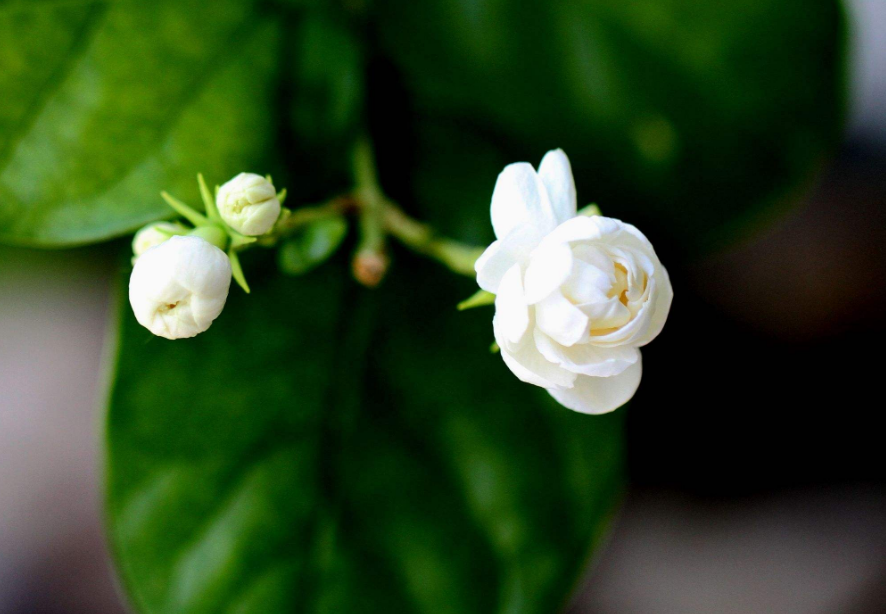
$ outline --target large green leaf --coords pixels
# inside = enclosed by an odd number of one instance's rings
[[[773,214],[807,184],[838,138],[843,107],[844,18],[837,0],[731,1],[678,0],[527,2],[510,0],[379,0],[371,6],[345,2],[378,28],[380,47],[372,56],[395,69],[398,86],[379,78],[373,80],[374,121],[394,143],[412,132],[399,172],[414,182],[410,194],[427,194],[444,208],[441,186],[422,186],[421,177],[459,163],[452,158],[476,154],[459,148],[466,138],[498,153],[471,164],[458,180],[474,184],[486,180],[503,160],[537,160],[546,149],[563,146],[574,160],[583,200],[602,202],[606,210],[640,224],[657,238],[690,252],[710,247]],[[342,172],[333,165],[350,135],[361,102],[364,46],[344,25],[349,18],[331,2],[321,19],[289,21],[302,10],[322,8],[325,2],[256,3],[251,0],[131,2],[20,2],[1,0],[0,13],[0,241],[46,245],[91,242],[120,234],[167,213],[155,195],[159,187],[194,197],[190,176],[198,169],[219,180],[247,166],[270,167],[272,154],[279,153],[297,178],[325,175],[340,182]],[[488,188],[458,209],[485,210]],[[294,104],[276,105],[282,96],[294,98]],[[289,117],[280,122],[278,107]]]
[[[622,481],[622,412],[595,419],[562,409],[541,392],[517,382],[495,355],[488,354],[489,313],[459,314],[442,298],[465,295],[471,283],[453,281],[436,264],[411,265],[401,258],[400,275],[374,294],[346,281],[338,264],[296,279],[273,274],[254,276],[252,296],[234,291],[221,317],[207,333],[191,340],[171,342],[149,336],[122,304],[122,327],[107,425],[110,535],[126,585],[140,611],[169,613],[380,612],[477,614],[553,612],[562,604],[613,510]]]
[[[366,100],[385,188],[451,235],[481,243],[489,239],[488,204],[496,173],[509,161],[539,159],[546,149],[563,146],[574,160],[581,196],[688,250],[703,249],[748,223],[806,181],[836,139],[841,109],[842,16],[835,0],[707,3],[700,0],[521,2],[501,0],[326,2],[0,2],[0,240],[51,245],[96,241],[122,233],[167,213],[154,194],[162,188],[196,201],[192,174],[201,169],[214,181],[244,169],[286,171],[293,202],[322,196],[348,180],[343,155]],[[487,348],[490,336],[489,311],[458,314],[451,307],[473,284],[398,253],[389,280],[374,294],[350,284],[341,261],[295,279],[274,274],[273,258],[247,254],[244,264],[255,291],[247,298],[235,289],[221,318],[199,338],[172,342],[149,337],[121,304],[121,329],[107,424],[108,528],[124,581],[140,612],[281,612],[552,612],[562,603],[615,503],[621,482],[623,411],[592,419],[557,407],[543,392],[519,383]],[[378,37],[360,41],[345,10],[355,11]]]
[[[378,0],[380,40],[394,70],[381,75],[371,88],[378,126],[404,124],[411,128],[412,138],[390,149],[391,156],[403,152],[395,172],[412,179],[409,195],[419,195],[428,215],[451,221],[450,232],[477,234],[475,218],[444,215],[449,209],[486,211],[492,178],[504,162],[525,160],[537,163],[546,150],[562,146],[572,159],[582,202],[599,202],[606,212],[639,224],[657,243],[690,253],[708,249],[754,225],[797,196],[797,191],[809,182],[839,138],[844,101],[844,18],[838,0],[727,0],[579,0],[564,2],[493,0]],[[485,184],[468,203],[452,201],[448,186],[458,183]]]
[[[277,24],[244,0],[219,0],[210,4],[196,0],[167,0],[155,2],[0,2],[0,241],[47,246],[92,242],[125,232],[170,213],[157,195],[162,188],[187,197],[197,197],[194,176],[198,170],[219,181],[244,169],[244,165],[265,163],[276,123],[273,112],[280,33]]]

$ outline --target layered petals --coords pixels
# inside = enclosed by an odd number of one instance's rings
[[[638,229],[617,219],[600,216],[577,216],[575,187],[568,158],[560,149],[546,153],[538,173],[527,163],[508,165],[499,177],[492,200],[493,225],[497,238],[476,263],[478,285],[496,295],[493,328],[506,365],[523,381],[548,389],[551,395],[567,407],[587,414],[611,411],[631,398],[638,385],[642,374],[640,348],[660,334],[674,298],[669,277],[647,238]]]
[[[598,377],[610,377],[621,373],[640,360],[640,353],[637,348],[627,347],[603,348],[589,344],[574,345],[570,347],[561,345],[536,328],[534,335],[536,346],[545,359],[572,373]]]
[[[508,343],[515,344],[520,343],[530,324],[529,309],[523,297],[523,287],[522,276],[519,264],[514,264],[510,270],[505,274],[499,288],[499,292],[496,298],[496,314],[502,334]]]
[[[494,241],[481,255],[475,263],[478,285],[484,290],[497,294],[499,285],[505,273],[515,264],[526,265],[532,252],[544,235],[535,227],[531,225],[524,225],[516,228],[504,238]]]
[[[548,390],[552,397],[565,407],[581,413],[590,414],[601,414],[613,411],[631,399],[639,386],[642,374],[642,363],[640,360],[616,376],[604,377],[578,376],[571,388],[549,388]]]
[[[161,244],[149,249],[136,260],[130,279],[129,296],[131,306],[138,322],[157,336],[173,339],[192,337],[206,330],[220,314],[226,301],[232,277],[231,265],[225,253],[201,238],[190,236],[173,236]]]

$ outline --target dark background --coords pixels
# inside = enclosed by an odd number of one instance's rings
[[[667,244],[658,249],[671,274],[676,296],[669,324],[659,339],[644,350],[645,380],[628,410],[629,462],[632,488],[615,533],[573,605],[574,613],[652,614],[733,613],[873,614],[886,611],[886,505],[882,384],[886,303],[886,5],[878,0],[854,1],[853,113],[845,144],[802,205],[752,240],[690,266],[672,266]],[[0,614],[98,613],[123,611],[115,594],[100,530],[97,426],[101,386],[100,362],[113,258],[108,247],[62,253],[0,250],[0,571]]]

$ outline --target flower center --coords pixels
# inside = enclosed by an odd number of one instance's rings
[[[176,302],[167,304],[161,306],[157,311],[162,314],[173,310],[179,305],[180,301]]]
[[[620,263],[614,263],[615,275],[616,280],[607,295],[609,298],[618,297],[618,299],[623,305],[628,306],[628,300],[627,294],[628,290],[628,278],[626,268]]]

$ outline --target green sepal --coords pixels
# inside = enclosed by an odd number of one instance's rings
[[[254,243],[258,240],[258,238],[244,235],[228,227],[225,229],[231,238],[231,248],[237,248]]]
[[[477,291],[474,295],[463,301],[457,304],[457,310],[462,311],[469,309],[493,304],[497,295],[481,289]]]
[[[248,295],[251,291],[245,277],[236,251],[232,245],[227,251],[231,266],[233,278],[244,291]]]
[[[217,222],[222,220],[217,208],[215,199],[209,189],[201,172],[197,176],[200,191],[206,213],[210,219]]]
[[[601,211],[599,207],[596,203],[591,203],[579,210],[577,213],[578,216],[584,216],[589,217],[602,215]]]
[[[195,226],[201,226],[210,224],[210,220],[206,217],[181,201],[175,198],[163,190],[161,196],[169,206]]]

